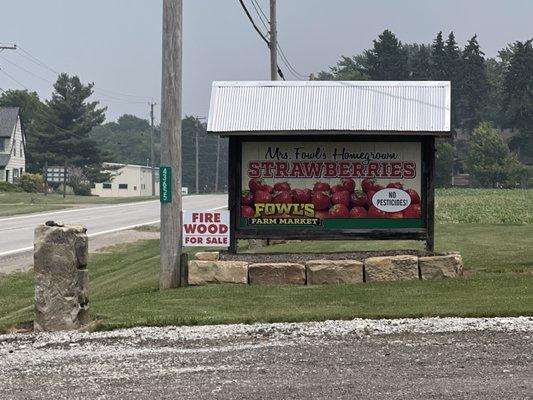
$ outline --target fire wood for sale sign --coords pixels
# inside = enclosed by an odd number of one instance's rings
[[[421,143],[408,141],[402,142],[335,142],[246,142],[242,143],[242,175],[239,227],[288,229],[306,226],[312,229],[422,228],[421,209]]]
[[[229,211],[224,210],[220,211],[183,211],[183,229],[182,234],[184,246],[203,247],[203,246],[212,247],[229,247]]]

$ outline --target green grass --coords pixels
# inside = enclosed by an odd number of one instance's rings
[[[46,196],[42,194],[30,193],[23,192],[19,193],[0,192],[0,217],[20,214],[51,211],[66,208],[80,204],[115,204],[151,200],[155,198],[149,197],[104,198],[106,197],[67,195],[64,200],[62,195],[54,194],[50,194]]]
[[[436,193],[436,221],[442,223],[450,223],[521,224],[533,223],[533,190],[509,189],[438,189]]]
[[[96,322],[94,329],[109,329],[139,325],[159,325],[204,324],[323,320],[327,319],[415,317],[426,316],[499,316],[533,315],[533,247],[531,243],[533,225],[439,224],[437,228],[437,246],[439,250],[459,250],[463,255],[467,269],[467,278],[430,281],[386,282],[339,286],[271,286],[223,285],[158,291],[159,245],[157,239],[115,248],[113,253],[91,255],[90,263],[91,313]],[[10,327],[30,324],[33,313],[33,273],[0,276],[0,331],[6,331]],[[332,251],[415,247],[412,242],[301,242],[295,247],[289,244],[269,247],[273,251]]]

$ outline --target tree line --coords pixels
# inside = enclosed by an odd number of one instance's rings
[[[314,80],[443,80],[451,82],[452,91],[451,112],[452,140],[438,142],[437,165],[438,183],[445,186],[451,183],[452,169],[469,171],[476,185],[493,186],[500,184],[511,186],[523,180],[529,170],[518,160],[533,162],[533,51],[532,40],[516,42],[499,51],[496,57],[486,58],[475,35],[461,48],[456,40],[454,32],[450,32],[445,39],[440,31],[430,44],[403,44],[391,30],[385,30],[373,43],[373,47],[351,57],[343,56],[336,65],[318,73]],[[487,152],[485,157],[475,159],[472,155],[482,150]],[[505,143],[502,136],[503,129],[509,132],[510,139]]]
[[[73,182],[74,186],[84,182],[102,182],[109,179],[109,175],[102,172],[102,162],[108,162],[143,165],[150,165],[150,138],[152,128],[147,120],[131,115],[123,115],[115,122],[104,123],[106,108],[100,107],[98,102],[90,100],[94,84],[83,84],[78,77],[60,74],[53,88],[53,92],[50,100],[41,101],[37,93],[26,90],[7,90],[0,95],[0,106],[19,107],[21,119],[26,135],[26,159],[28,172],[41,173],[45,164],[62,166],[66,163],[69,167],[81,172],[84,177]],[[210,192],[214,190],[216,168],[217,138],[207,135],[205,124],[195,117],[189,116],[182,120],[182,174],[183,184],[193,193],[196,189],[196,138],[198,134],[199,162],[199,192]],[[227,140],[221,139],[220,144],[219,181],[219,190],[224,190],[227,183]],[[154,165],[159,167],[160,143],[160,126],[154,126]],[[74,187],[75,192],[86,193],[87,187]]]

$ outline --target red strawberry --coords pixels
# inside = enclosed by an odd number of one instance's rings
[[[316,182],[313,188],[314,193],[315,192],[320,192],[331,191],[330,185],[328,183],[322,182]]]
[[[385,212],[385,217],[391,219],[399,219],[404,217],[402,212]]]
[[[334,192],[331,198],[332,203],[335,204],[342,204],[348,207],[350,203],[350,195],[348,191],[345,190],[337,192]]]
[[[330,214],[332,218],[348,218],[350,217],[350,213],[346,205],[342,204],[335,204],[330,210]]]
[[[260,190],[266,192],[271,193],[271,195],[274,191],[273,187],[267,184],[264,184],[262,185]]]
[[[403,184],[400,182],[391,182],[385,187],[390,188],[403,189]]]
[[[334,193],[342,191],[344,191],[346,190],[342,185],[338,184],[339,185],[335,185],[331,187],[331,192]]]
[[[241,201],[242,205],[249,206],[253,205],[254,199],[254,193],[250,191],[245,191],[244,193],[243,191],[242,199]]]
[[[379,191],[385,188],[386,187],[380,184],[378,184],[374,185],[371,189],[372,190],[375,192]]]
[[[356,183],[355,182],[352,178],[346,178],[341,180],[342,184],[342,185],[345,189],[346,190],[351,193],[352,192],[355,190]]]
[[[313,192],[311,201],[314,205],[314,209],[317,210],[325,210],[329,208],[331,204],[330,198],[326,193],[322,192]]]
[[[254,217],[255,213],[254,209],[252,207],[246,206],[242,206],[241,209],[241,216],[247,218],[249,218]]]
[[[362,207],[368,204],[368,200],[367,196],[364,192],[360,191],[356,191],[350,195],[351,200],[351,204],[354,208],[355,207],[357,206]]]
[[[420,204],[412,204],[406,208],[403,212],[403,216],[404,218],[415,219],[419,219],[421,216],[421,209]]]
[[[360,206],[354,206],[350,211],[350,217],[353,218],[366,218],[367,216],[367,211],[364,207]]]
[[[286,182],[277,182],[279,183],[275,183],[273,187],[274,191],[279,191],[277,192],[285,191],[289,191],[291,190],[290,185]]]
[[[362,190],[367,193],[375,184],[375,180],[367,178],[365,180],[364,178],[361,184]]]
[[[288,204],[292,203],[293,199],[293,197],[290,191],[281,191],[275,193],[273,199],[274,203],[284,204]]]
[[[252,178],[254,179],[250,179],[248,184],[249,188],[252,192],[255,192],[261,190],[262,184],[263,186],[262,180],[261,180],[257,178]]]
[[[386,217],[386,213],[385,212],[380,210],[376,207],[373,205],[371,205],[368,211],[368,217],[373,218],[384,218]]]
[[[311,199],[312,193],[310,189],[294,189],[292,192],[294,202],[302,204],[306,204],[311,202]]]
[[[405,189],[405,190],[409,195],[411,199],[411,204],[419,204],[420,202],[420,197],[416,190],[409,188],[410,189]]]
[[[272,195],[268,192],[260,190],[254,193],[254,203],[271,203],[272,201]]]
[[[373,190],[369,190],[367,193],[367,205],[371,206],[373,203],[372,204],[372,199],[375,193],[375,191]]]
[[[326,219],[331,217],[329,211],[325,210],[317,210],[319,211],[315,211],[315,218],[322,219]]]

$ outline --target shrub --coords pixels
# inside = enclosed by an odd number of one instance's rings
[[[38,174],[24,173],[19,180],[18,185],[26,192],[33,193],[42,192],[43,190],[44,184],[42,175]]]
[[[6,182],[0,181],[0,192],[23,192],[23,190],[20,186],[16,185]]]
[[[74,193],[75,195],[86,196],[90,196],[91,194],[91,185],[87,183],[83,183],[73,187]]]

